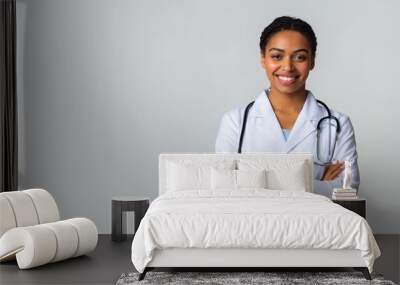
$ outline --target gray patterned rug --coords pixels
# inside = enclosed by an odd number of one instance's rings
[[[298,284],[327,284],[331,285],[362,284],[396,285],[392,281],[384,280],[382,275],[371,274],[373,281],[366,280],[361,272],[156,272],[152,271],[147,273],[144,280],[138,281],[139,273],[123,273],[115,285],[134,285],[155,284],[160,285],[169,284],[174,285],[197,284],[229,285],[238,284],[242,285],[251,284],[285,285]]]

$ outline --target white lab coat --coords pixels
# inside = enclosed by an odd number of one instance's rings
[[[274,152],[283,153],[306,152],[313,153],[315,161],[317,158],[316,149],[317,135],[316,128],[319,120],[323,117],[327,115],[325,108],[318,104],[313,94],[309,92],[303,107],[286,141],[279,123],[275,115],[269,100],[264,90],[256,99],[254,104],[248,114],[246,128],[242,146],[242,153],[249,152]],[[353,127],[349,118],[347,115],[331,110],[332,115],[338,118],[342,129],[338,135],[335,150],[333,156],[333,161],[341,160],[339,161],[347,160],[352,163],[352,188],[358,188],[360,181],[357,159],[356,142]],[[240,133],[242,127],[242,123],[246,106],[225,113],[221,122],[216,142],[216,152],[223,152],[234,153],[238,151]],[[327,196],[331,196],[332,188],[341,188],[343,181],[343,173],[336,179],[332,181],[320,181],[325,170],[324,166],[314,164],[314,192],[320,194]],[[320,158],[325,161],[329,159],[328,154],[329,147],[333,147],[336,135],[333,121],[324,120],[321,126],[320,139]]]

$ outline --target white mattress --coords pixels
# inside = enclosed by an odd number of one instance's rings
[[[243,189],[239,191],[232,191],[228,190],[215,192],[210,191],[190,190],[163,194],[153,202],[141,223],[134,238],[132,246],[132,262],[138,271],[142,272],[152,259],[156,249],[180,248],[197,248],[201,249],[214,248],[293,249],[321,249],[344,250],[359,250],[366,265],[372,273],[373,261],[379,256],[380,252],[368,223],[360,216],[334,203],[325,197],[307,192],[252,189]]]

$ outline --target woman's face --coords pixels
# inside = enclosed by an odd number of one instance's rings
[[[268,42],[265,49],[264,54],[261,54],[261,65],[265,70],[271,85],[271,88],[286,94],[292,94],[305,89],[305,83],[310,70],[312,70],[314,66],[314,58],[312,54],[310,45],[308,41],[301,33],[295,31],[287,30],[276,33],[272,36]]]

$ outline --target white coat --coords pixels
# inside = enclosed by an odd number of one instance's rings
[[[242,146],[242,153],[249,152],[272,152],[283,153],[308,152],[314,154],[314,161],[317,160],[316,148],[317,136],[316,126],[321,118],[327,115],[325,108],[318,103],[312,93],[308,92],[307,98],[301,111],[286,141],[279,123],[272,108],[271,104],[264,90],[256,99],[254,104],[248,114],[246,128]],[[352,188],[358,188],[360,182],[355,137],[353,127],[349,118],[347,115],[331,110],[332,115],[338,118],[341,127],[341,131],[338,135],[335,149],[333,154],[332,163],[337,160],[342,161],[347,160],[352,163]],[[223,152],[234,153],[238,151],[240,133],[242,127],[242,123],[246,106],[225,113],[221,122],[216,142],[216,152]],[[343,181],[343,173],[336,179],[332,181],[320,181],[323,175],[326,167],[314,163],[314,192],[322,195],[331,196],[332,188],[341,188]],[[324,120],[321,126],[320,136],[319,140],[320,149],[319,153],[320,159],[325,161],[329,159],[329,147],[333,147],[335,140],[335,121]]]

